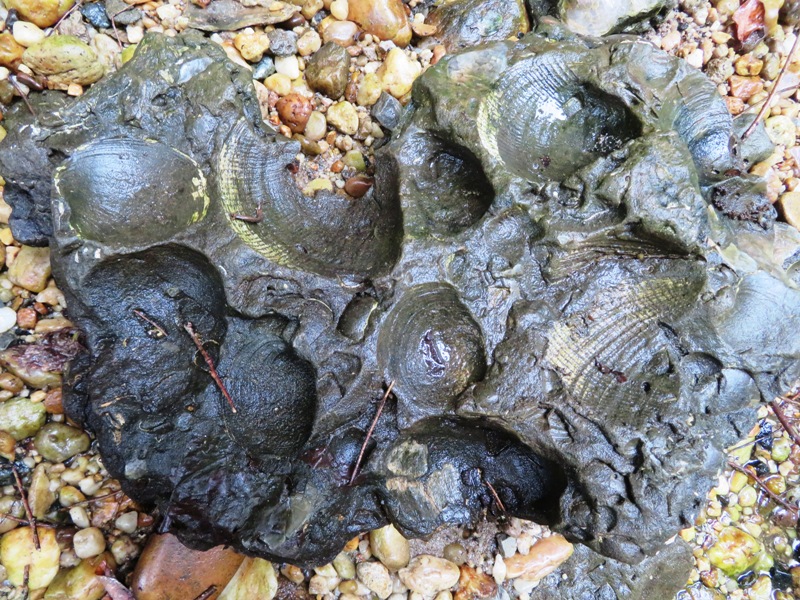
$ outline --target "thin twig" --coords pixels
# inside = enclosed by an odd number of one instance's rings
[[[49,37],[52,33],[56,31],[63,21],[67,18],[77,9],[82,6],[83,0],[77,0],[77,2],[59,18],[45,37]]]
[[[217,590],[217,586],[212,584],[204,591],[193,600],[208,600]]]
[[[117,491],[113,492],[87,499],[83,501],[76,502],[67,507],[63,507],[59,510],[67,511],[71,508],[75,506],[79,506],[102,500],[113,496],[117,496],[123,493],[122,489]]]
[[[800,436],[789,421],[787,417],[776,400],[772,400],[770,404],[777,419],[792,439],[794,443],[800,445]]]
[[[394,386],[395,382],[394,380],[390,382],[380,402],[376,413],[367,432],[365,439],[362,445],[356,462],[350,478],[349,485],[352,485],[358,473],[367,445],[373,434],[375,428],[384,408],[386,402]]]
[[[201,340],[195,331],[191,322],[187,322],[184,327],[194,343],[207,365],[211,376],[217,386],[227,401],[233,413],[238,413],[232,398],[228,392],[221,378],[217,372],[213,361],[211,357],[205,349]]]
[[[37,116],[26,94],[18,82],[16,74],[11,73],[8,77],[8,81],[17,92],[23,100],[32,116],[36,118]]]
[[[755,129],[760,120],[761,120],[769,107],[774,96],[780,88],[780,84],[791,62],[800,41],[800,32],[796,32],[796,37],[784,64],[779,73],[772,88],[766,98],[755,118],[750,124],[740,138],[744,141],[749,137]]]
[[[38,533],[36,525],[36,520],[31,510],[27,495],[25,491],[20,477],[18,471],[12,463],[12,470],[15,480],[16,486],[21,498],[32,534],[34,545],[37,551],[41,549]]]
[[[502,512],[506,512],[504,505],[501,500],[495,489],[489,481],[485,480],[484,479],[484,483],[488,488],[494,498],[495,501]]]
[[[152,319],[145,314],[142,310],[138,309],[133,309],[134,315],[153,326],[156,331],[160,337],[167,337],[167,332]]]
[[[256,210],[255,216],[244,215],[237,213],[230,213],[230,217],[235,220],[237,220],[249,223],[260,223],[264,220],[264,216],[261,202],[259,203]]]
[[[740,118],[750,113],[763,105],[766,100],[766,98],[747,106],[744,110],[733,117],[733,121]],[[784,92],[797,90],[798,86],[796,85],[790,85],[779,90],[775,93],[783,94]]]
[[[30,567],[30,564],[26,564],[23,570],[22,593],[22,600],[27,600],[29,596]]]
[[[122,50],[122,44],[119,37],[119,33],[114,19],[119,15],[133,8],[133,5],[131,5],[121,9],[113,14],[109,16],[118,46],[121,52]]]
[[[729,466],[733,469],[742,473],[753,479],[757,486],[761,488],[773,501],[791,512],[797,517],[800,510],[797,506],[793,505],[770,490],[766,483],[758,477],[754,470],[743,467],[732,461],[728,461]]]

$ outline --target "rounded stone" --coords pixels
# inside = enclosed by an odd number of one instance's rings
[[[79,453],[84,452],[89,449],[90,443],[89,436],[79,429],[65,424],[52,422],[42,427],[36,435],[34,441],[34,447],[41,456],[47,460],[56,463],[63,462]]]

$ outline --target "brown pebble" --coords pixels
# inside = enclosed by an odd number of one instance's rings
[[[288,126],[293,133],[301,133],[304,129],[313,109],[311,101],[306,97],[296,93],[292,93],[282,98],[276,103],[276,107],[282,122]]]
[[[758,77],[744,77],[737,75],[730,76],[729,82],[732,96],[747,101],[749,98],[763,90],[763,81]]]
[[[23,381],[18,377],[10,373],[0,374],[0,389],[16,393],[21,392],[24,386]]]
[[[730,113],[735,116],[741,113],[745,110],[745,102],[741,99],[730,96],[726,96],[722,98],[725,102]]]
[[[373,184],[373,179],[365,176],[355,176],[348,179],[345,183],[344,190],[351,196],[355,198],[360,198],[366,194]]]
[[[22,308],[17,311],[17,324],[21,329],[32,330],[36,325],[38,318],[37,312],[32,308]]]
[[[335,173],[340,173],[344,168],[344,164],[341,160],[337,160],[331,165],[330,170]]]
[[[49,391],[43,402],[43,404],[47,412],[51,414],[64,414],[62,391],[60,387]]]
[[[498,586],[490,575],[483,573],[468,565],[462,565],[460,568],[459,589],[454,596],[454,600],[470,600],[484,598],[488,598],[495,595]]]
[[[137,528],[144,528],[148,527],[152,525],[154,521],[153,517],[143,512],[139,512],[137,519]]]
[[[430,61],[430,65],[435,65],[446,53],[446,49],[444,45],[436,45],[433,49],[433,55]]]
[[[228,548],[218,546],[204,552],[189,549],[182,545],[174,535],[162,534],[151,537],[136,566],[130,586],[137,600],[182,600],[196,598],[212,585],[216,586],[218,592],[213,594],[208,600],[214,600],[233,576],[245,557]]]
[[[295,12],[290,18],[276,26],[286,29],[293,29],[297,27],[306,25],[307,21],[300,12]]]

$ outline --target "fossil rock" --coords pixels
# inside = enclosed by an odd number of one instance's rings
[[[352,535],[391,523],[406,537],[427,535],[442,525],[473,522],[488,510],[546,521],[580,546],[570,564],[593,575],[572,587],[553,574],[541,582],[562,598],[659,598],[684,575],[685,563],[663,549],[664,542],[693,519],[726,447],[750,424],[758,398],[770,398],[799,375],[800,341],[790,334],[800,309],[796,278],[800,233],[775,221],[762,181],[743,174],[749,157],[713,84],[680,61],[634,39],[584,39],[544,20],[533,34],[445,57],[416,81],[411,107],[376,157],[375,184],[359,199],[323,192],[303,197],[287,169],[300,147],[263,126],[249,74],[227,60],[218,46],[189,36],[148,36],[124,67],[73,101],[51,92],[36,97],[38,124],[19,106],[10,109],[0,159],[16,237],[29,245],[53,240],[53,271],[67,297],[73,320],[85,331],[88,352],[75,358],[66,377],[65,407],[96,432],[107,468],[136,500],[157,504],[180,539],[202,549],[224,542],[252,555],[304,565],[328,563]],[[666,555],[674,568],[653,589],[641,578],[619,591],[614,580],[662,571]],[[362,444],[387,383],[394,389],[356,471]],[[231,399],[215,384],[198,344],[208,356]],[[263,221],[240,220],[260,209]]]

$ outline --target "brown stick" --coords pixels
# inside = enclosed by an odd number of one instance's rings
[[[122,44],[119,37],[119,33],[115,21],[115,17],[133,8],[133,5],[121,9],[113,14],[109,16],[118,46],[121,52],[122,50]]]
[[[244,215],[237,213],[230,213],[230,216],[232,219],[254,224],[262,222],[264,219],[263,211],[261,203],[259,203],[256,210],[255,216]]]
[[[52,33],[56,31],[63,21],[67,18],[77,9],[82,5],[83,0],[78,0],[73,6],[62,15],[52,27],[51,30],[47,33],[46,37],[49,37]]]
[[[30,564],[26,564],[23,571],[22,592],[22,600],[27,600],[29,597],[29,591],[30,569]]]
[[[195,331],[191,322],[187,322],[184,327],[194,343],[207,365],[211,376],[230,406],[233,413],[238,413],[232,398],[225,387],[223,382],[216,370],[213,360],[205,349],[201,340]]]
[[[495,501],[502,512],[506,512],[505,508],[495,489],[489,481],[484,480],[484,484],[488,487]]]
[[[133,309],[134,315],[153,326],[156,331],[160,337],[167,337],[167,332],[153,320],[145,314],[142,310],[138,309]]]
[[[87,499],[83,501],[76,502],[69,506],[58,509],[66,511],[75,506],[79,506],[89,504],[93,502],[98,501],[124,493],[121,489],[117,491],[113,492]]]
[[[742,473],[752,478],[757,485],[775,502],[791,512],[797,517],[800,510],[798,507],[791,504],[770,490],[764,482],[757,475],[754,470],[748,469],[745,468],[732,461],[728,461],[729,466],[733,469]]]
[[[792,439],[794,443],[800,445],[800,436],[789,421],[787,417],[776,400],[772,400],[770,404],[777,419]]]
[[[36,520],[31,510],[27,495],[25,491],[20,477],[18,471],[12,463],[12,472],[13,472],[17,489],[21,497],[31,531],[35,548],[38,552],[41,548],[36,525]]]
[[[193,600],[206,600],[212,596],[217,590],[216,585],[212,585],[210,586]]]
[[[386,402],[394,386],[395,382],[393,379],[390,383],[379,404],[376,414],[371,423],[364,441],[362,445],[355,465],[350,478],[349,485],[352,485],[358,473],[366,448],[384,408]]]
[[[779,73],[770,92],[761,107],[755,118],[741,136],[742,141],[746,140],[752,133],[766,112],[774,96],[780,88],[780,84],[791,62],[800,41],[800,32],[795,32],[796,38],[792,46],[784,64]]]
[[[8,78],[8,81],[17,92],[23,100],[32,116],[35,118],[37,116],[26,94],[18,82],[16,74],[11,73]]]

